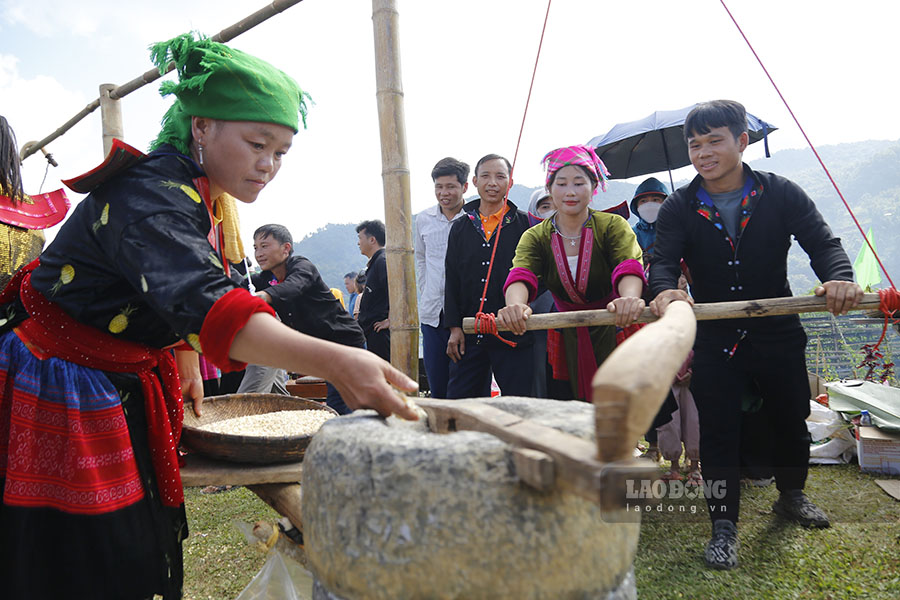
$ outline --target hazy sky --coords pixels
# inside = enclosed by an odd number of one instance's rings
[[[533,188],[543,181],[539,158],[555,147],[584,142],[621,122],[715,98],[742,100],[749,111],[781,128],[770,137],[771,150],[806,147],[804,139],[718,0],[554,0],[515,172],[516,182]],[[245,239],[261,223],[282,222],[299,238],[330,222],[352,222],[384,216],[376,100],[372,5],[368,0],[306,0],[232,41],[232,45],[262,57],[291,74],[314,98],[306,130],[297,135],[282,170],[254,205],[241,205]],[[436,161],[448,155],[473,163],[491,151],[513,158],[547,2],[543,0],[398,0],[407,140],[414,213],[435,202],[429,172]],[[247,0],[158,0],[151,2],[91,0],[0,0],[0,112],[10,120],[20,144],[45,137],[97,96],[100,83],[122,84],[151,68],[146,46],[194,28],[210,36],[266,4]],[[900,18],[900,3],[891,0],[844,2],[825,0],[725,0],[815,145],[900,137],[900,122],[895,113],[899,92],[895,27]],[[43,191],[60,187],[59,179],[80,174],[102,161],[99,109],[49,148],[61,166],[50,169]],[[144,151],[158,130],[159,120],[171,101],[158,97],[158,81],[123,99],[125,141]],[[47,164],[37,154],[24,162],[26,192],[38,192]],[[751,160],[762,156],[762,144],[755,144],[744,157]],[[676,173],[676,179],[692,176],[689,167]]]

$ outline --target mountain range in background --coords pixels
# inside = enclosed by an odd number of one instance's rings
[[[891,276],[900,277],[900,237],[897,233],[900,222],[900,141],[866,141],[818,148],[819,153],[864,230],[872,229],[879,255]],[[779,150],[771,158],[752,161],[749,165],[757,170],[774,172],[796,182],[811,196],[853,261],[864,243],[863,238],[811,150]],[[364,269],[367,261],[359,252],[356,242],[355,223],[349,224],[330,224],[307,236],[295,244],[295,252],[308,258],[317,266],[327,284],[343,290],[343,277],[345,273]],[[795,242],[789,256],[789,278],[794,295],[808,295],[818,281],[803,250]],[[606,208],[631,199],[637,185],[619,181],[611,181],[607,192],[598,195],[598,208]],[[515,184],[510,193],[510,200],[525,211],[534,189]],[[684,180],[675,183],[678,188],[690,182]],[[884,278],[880,287],[890,287]],[[633,224],[636,218],[632,216],[628,221]]]

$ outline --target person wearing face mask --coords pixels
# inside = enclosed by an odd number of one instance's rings
[[[630,204],[631,212],[638,216],[638,222],[632,228],[644,253],[643,258],[645,273],[648,273],[656,236],[656,222],[660,207],[668,195],[668,190],[664,183],[655,178],[651,177],[642,182],[638,187]]]

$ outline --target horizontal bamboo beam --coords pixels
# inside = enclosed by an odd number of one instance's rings
[[[242,33],[298,3],[303,0],[273,0],[270,4],[218,33],[210,38],[214,41],[225,43],[236,37]],[[38,142],[31,143],[19,154],[22,161],[65,133],[81,120],[100,106],[100,99],[98,98],[85,106],[81,111],[52,133]],[[113,100],[121,98],[145,85],[154,81],[175,68],[174,62],[170,62],[166,68],[165,73],[161,74],[158,69],[151,69],[138,77],[110,91],[108,96]]]
[[[824,296],[801,296],[796,297],[773,298],[744,301],[697,304],[693,308],[697,321],[774,316],[826,311],[826,300]],[[552,313],[532,314],[526,322],[526,330],[543,330],[605,325],[614,325],[616,315],[604,309]],[[868,293],[854,310],[877,310],[881,304],[878,293]],[[636,322],[643,323],[653,322],[659,319],[646,307]],[[465,317],[463,321],[463,329],[465,333],[474,333],[475,317]],[[508,329],[497,326],[500,331],[508,331]]]

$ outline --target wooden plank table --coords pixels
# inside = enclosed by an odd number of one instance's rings
[[[303,469],[300,462],[269,465],[257,465],[216,460],[196,454],[188,454],[185,458],[186,465],[181,468],[182,483],[186,487],[197,487],[209,485],[244,485],[280,514],[286,517],[302,531],[301,508],[301,488],[299,483]]]

